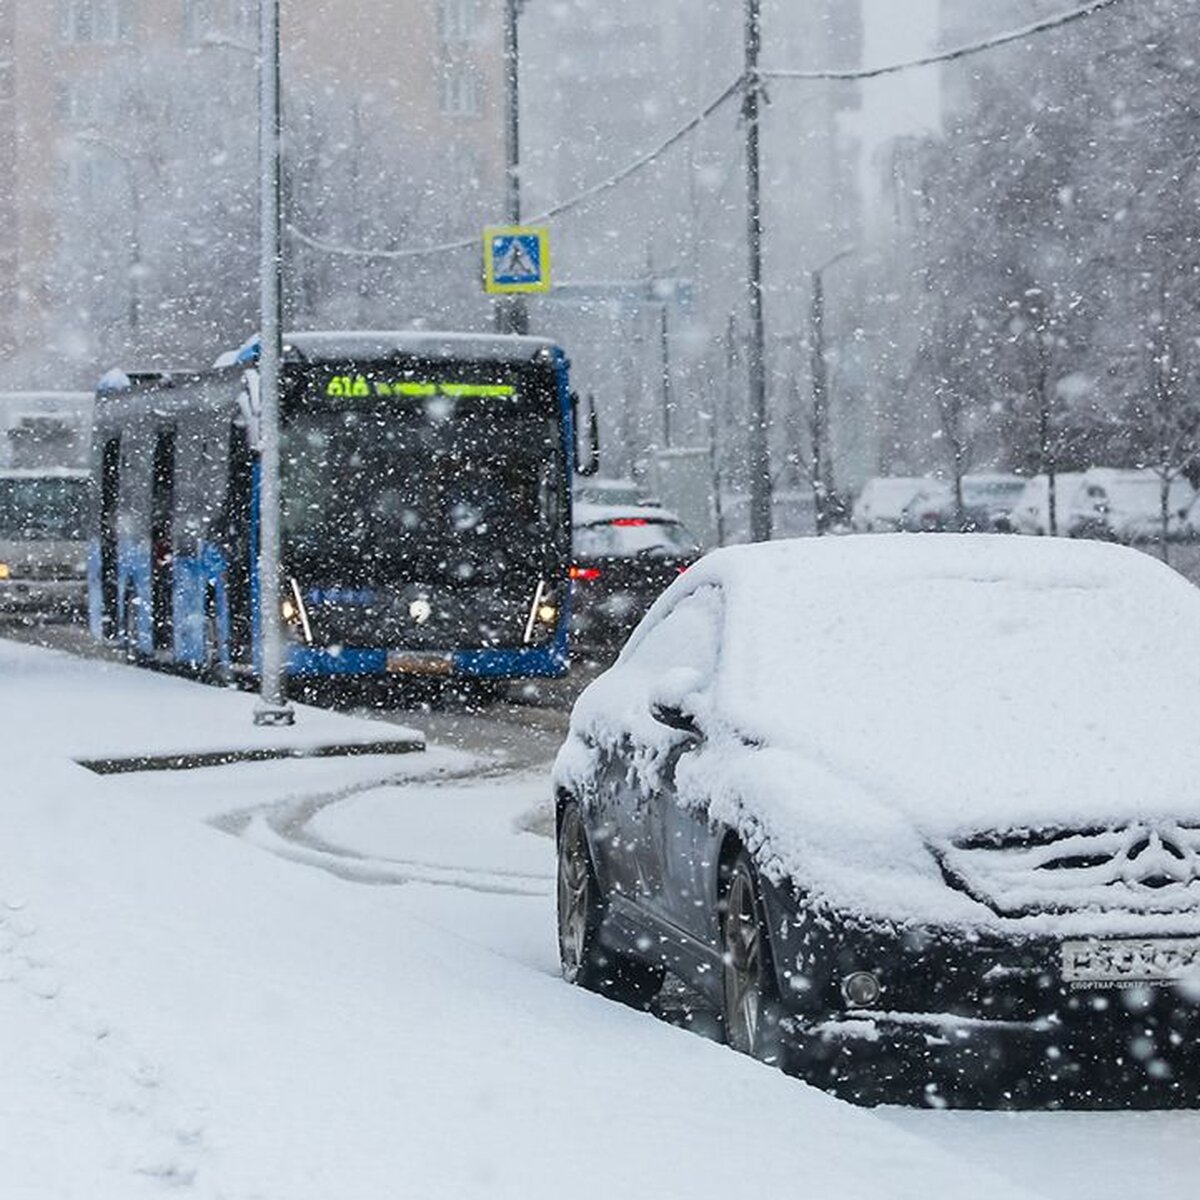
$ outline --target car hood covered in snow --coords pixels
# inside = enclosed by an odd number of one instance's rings
[[[1022,851],[1030,834],[1058,849],[1060,835],[1117,833],[1076,860],[1119,872],[1144,835],[1152,844],[1145,875],[1175,914],[1200,909],[1200,880],[1174,880],[1184,888],[1158,889],[1152,862],[1197,860],[1200,832],[1200,748],[1189,731],[1200,705],[1200,593],[1172,571],[1138,551],[1102,544],[980,536],[918,535],[814,540],[731,548],[709,555],[673,586],[647,618],[643,631],[680,595],[709,588],[717,601],[718,663],[714,676],[686,699],[710,734],[703,749],[679,767],[680,792],[705,793],[713,815],[741,828],[766,845],[780,872],[825,880],[847,903],[861,904],[869,893],[889,908],[941,919],[1109,908],[1110,888],[1023,906],[1010,898],[1032,879],[1016,859],[987,857]],[[663,671],[638,659],[638,633],[616,666],[581,697],[572,727],[596,735],[614,720],[666,745],[672,733],[644,721],[646,686],[662,688]],[[569,772],[573,755],[566,749],[560,767]],[[924,904],[915,877],[930,885]],[[952,900],[946,877],[961,883]]]

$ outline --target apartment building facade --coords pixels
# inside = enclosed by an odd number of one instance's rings
[[[50,369],[59,384],[85,385],[115,360],[144,366],[196,360],[224,340],[252,332],[257,304],[257,51],[260,0],[0,0],[0,384],[40,385]],[[408,256],[407,250],[468,235],[503,212],[504,140],[503,0],[364,0],[336,6],[317,0],[280,0],[285,186],[285,311],[296,323],[484,324],[489,312],[478,290],[478,252]]]

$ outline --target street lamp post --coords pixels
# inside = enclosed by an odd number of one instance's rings
[[[519,81],[519,16],[525,0],[505,0],[504,23],[504,62],[506,105],[505,130],[505,211],[508,224],[518,226],[521,220]],[[504,333],[525,334],[529,331],[528,307],[521,295],[505,295],[496,298],[494,314],[497,331]]]
[[[763,225],[761,203],[760,162],[760,130],[761,82],[758,74],[761,45],[761,0],[746,0],[745,41],[745,97],[743,111],[746,128],[747,233],[748,253],[747,296],[749,315],[748,357],[749,393],[749,421],[748,440],[750,508],[750,536],[752,541],[769,541],[772,530],[772,497],[765,387],[765,333],[763,309],[762,258]]]
[[[824,334],[824,272],[855,251],[853,247],[846,247],[810,272],[810,312],[809,316],[812,396],[810,473],[813,492],[816,533],[819,537],[826,532],[829,524],[829,505],[831,486],[828,457],[825,452],[829,423],[827,367]]]
[[[258,558],[262,647],[260,704],[254,709],[254,724],[267,725],[293,724],[295,714],[284,695],[282,631],[280,621],[280,526],[279,385],[281,354],[281,244],[280,229],[281,131],[279,77],[279,0],[260,0],[261,20],[259,70],[260,116],[259,139],[260,181],[260,300],[261,304],[259,369],[260,413],[260,532]]]

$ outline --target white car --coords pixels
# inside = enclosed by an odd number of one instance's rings
[[[1026,535],[1043,536],[1050,534],[1049,489],[1049,476],[1043,473],[1034,476],[1028,480],[1013,512],[1013,519],[1016,532]],[[1067,514],[1084,475],[1077,472],[1060,472],[1055,474],[1055,530],[1060,534],[1065,532]]]
[[[1065,530],[1070,536],[1106,538],[1128,544],[1158,540],[1163,534],[1162,509],[1162,482],[1160,476],[1151,469],[1136,470],[1093,468],[1086,472],[1067,512]],[[1185,478],[1177,476],[1168,483],[1167,538],[1178,538],[1184,534],[1186,517],[1195,496],[1195,491]]]
[[[581,694],[552,774],[558,843],[558,939],[566,980],[644,1007],[671,972],[714,1008],[729,1044],[863,1100],[898,1096],[919,1103],[1196,1104],[1200,1085],[1200,741],[1179,735],[1180,714],[1200,712],[1200,591],[1153,557],[1111,544],[985,535],[801,539],[715,550],[677,578],[639,625],[614,666]]]
[[[868,479],[852,508],[851,525],[853,530],[860,533],[881,532],[894,532],[901,529],[906,508],[919,495],[937,485],[937,481],[924,477],[893,477],[882,476]]]

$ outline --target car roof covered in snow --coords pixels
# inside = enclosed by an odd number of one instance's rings
[[[1200,748],[1189,732],[1200,703],[1200,593],[1172,570],[1138,551],[1101,543],[978,535],[891,536],[801,540],[725,548],[702,558],[657,601],[611,671],[594,682],[577,703],[573,729],[636,722],[645,733],[647,702],[678,662],[655,660],[653,628],[676,603],[705,592],[717,602],[715,670],[680,699],[718,731],[732,731],[732,743],[783,751],[790,762],[780,784],[795,794],[799,761],[840,782],[812,801],[833,804],[846,788],[909,817],[912,826],[933,839],[971,831],[1177,817],[1180,802],[1200,821]],[[695,630],[682,642],[684,663],[702,655]]]

